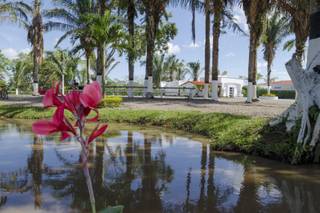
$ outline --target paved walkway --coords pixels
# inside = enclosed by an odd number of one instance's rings
[[[279,100],[275,101],[267,100],[262,100],[259,102],[248,104],[245,103],[245,98],[236,98],[232,99],[226,98],[221,98],[219,104],[211,101],[198,99],[190,101],[186,100],[178,99],[150,99],[136,98],[134,99],[125,99],[120,109],[148,109],[157,110],[180,111],[191,111],[214,112],[218,112],[229,113],[233,114],[254,116],[265,117],[272,117],[276,116],[280,114],[290,106],[294,101],[292,100]],[[0,104],[11,105],[41,106],[42,106],[41,101],[42,97],[24,96],[10,96],[8,100],[4,101],[0,101]]]

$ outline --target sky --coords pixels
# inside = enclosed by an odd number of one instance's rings
[[[196,14],[196,43],[192,44],[191,33],[191,12],[185,9],[168,7],[168,10],[172,15],[169,21],[176,23],[178,31],[177,36],[168,43],[169,49],[167,54],[175,54],[178,58],[186,62],[194,62],[199,61],[204,68],[204,35],[205,29],[204,27],[205,19],[203,15],[199,13]],[[228,75],[232,77],[247,76],[248,71],[249,37],[226,29],[226,33],[221,35],[220,44],[220,55],[219,70],[228,72]],[[31,48],[26,39],[27,35],[25,30],[14,24],[2,23],[0,26],[0,50],[9,58],[15,58],[21,52],[28,52]],[[287,61],[291,58],[292,52],[282,51],[282,44],[277,50],[272,69],[272,77],[275,77],[279,80],[287,80],[289,77],[284,66]],[[125,56],[116,58],[120,63],[112,72],[109,77],[112,79],[127,80],[128,76],[128,70]],[[44,34],[44,44],[45,50],[53,50],[56,43],[62,32],[57,31],[53,31]],[[234,7],[234,17],[243,30],[248,31],[248,27],[246,23],[246,19],[241,8]],[[258,51],[258,60],[257,62],[258,72],[265,76],[266,74],[266,63],[263,59],[261,46]],[[145,68],[138,61],[135,66],[135,79],[144,79]],[[71,44],[67,40],[61,44],[61,48],[69,48]],[[50,0],[44,0],[43,8],[50,7]]]

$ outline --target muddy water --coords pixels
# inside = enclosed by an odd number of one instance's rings
[[[112,124],[108,136],[100,139],[92,146],[90,158],[90,170],[98,209],[102,209],[107,206],[124,205],[124,212],[146,213],[161,212],[264,212],[280,213],[289,212],[320,212],[320,167],[313,166],[294,167],[277,162],[238,154],[229,154],[212,152],[209,145],[202,141],[204,139],[180,133],[171,133],[165,132],[161,129],[145,129]],[[30,125],[20,122],[0,122],[0,212],[89,212],[90,206],[85,181],[79,163],[79,156],[80,146],[72,140],[60,143],[57,136],[36,138],[30,131]]]

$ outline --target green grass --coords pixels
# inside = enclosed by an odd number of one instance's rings
[[[291,142],[290,136],[281,125],[271,129],[267,124],[268,120],[264,118],[253,117],[234,115],[222,113],[205,113],[189,111],[190,112],[143,110],[126,110],[103,108],[105,109],[99,109],[100,113],[100,121],[105,122],[111,122],[128,123],[138,125],[155,126],[186,131],[187,132],[202,135],[208,137],[214,149],[224,151],[234,151],[257,155],[284,161],[291,161],[295,147],[295,144]],[[54,110],[34,107],[16,107],[0,106],[0,117],[19,119],[37,119],[50,118]]]

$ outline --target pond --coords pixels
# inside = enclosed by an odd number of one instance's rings
[[[124,212],[143,212],[147,213],[166,212],[174,213],[187,212],[320,212],[319,198],[320,194],[320,168],[316,166],[295,167],[264,159],[251,157],[239,154],[213,152],[203,139],[184,133],[166,132],[162,129],[149,129],[115,124],[111,124],[107,137],[98,139],[90,151],[90,168],[96,199],[97,208],[101,209],[106,206],[124,205]],[[79,163],[79,157],[80,145],[74,141],[58,142],[58,136],[37,138],[30,132],[31,126],[25,122],[4,121],[0,123],[0,212],[89,212],[90,206],[85,181]]]

